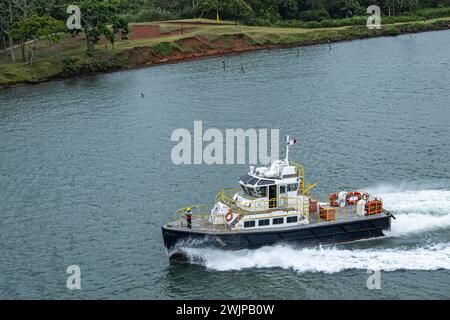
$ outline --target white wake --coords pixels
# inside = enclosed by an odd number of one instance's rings
[[[392,230],[386,235],[393,236],[401,236],[413,233],[419,233],[427,231],[450,229],[450,191],[446,190],[432,190],[396,191],[391,187],[385,189],[379,188],[369,191],[373,192],[382,197],[385,208],[393,213],[397,219],[392,221]]]
[[[269,246],[254,250],[228,251],[206,248],[183,248],[192,263],[199,263],[210,269],[223,271],[253,268],[275,268],[292,269],[299,273],[312,272],[334,273],[350,269],[381,270],[385,271],[406,270],[427,270],[450,269],[450,243],[446,243],[446,239],[437,239],[438,244],[426,245],[419,245],[421,233],[450,229],[450,190],[405,190],[399,187],[386,187],[367,188],[366,190],[375,193],[383,198],[385,208],[392,212],[398,218],[392,221],[392,229],[387,235],[391,237],[417,237],[417,247],[411,247],[360,249],[347,249],[340,247],[312,248],[300,248],[289,245],[283,245]]]
[[[308,248],[300,249],[287,245],[269,246],[254,250],[228,251],[204,248],[186,248],[186,253],[192,260],[200,263],[210,269],[222,271],[237,270],[252,268],[275,268],[292,269],[299,273],[312,272],[334,273],[350,269],[379,270],[387,271],[406,270],[427,270],[450,269],[450,244],[436,244],[412,249],[401,248],[393,249],[356,249],[352,250],[335,248]]]

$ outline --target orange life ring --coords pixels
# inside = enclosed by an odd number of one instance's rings
[[[362,197],[361,193],[357,191],[353,192],[349,192],[347,196],[347,205],[356,205]],[[349,200],[353,198],[356,197],[356,199],[351,200]]]
[[[228,222],[229,222],[233,219],[233,215],[231,211],[229,211],[226,216],[227,223]]]
[[[336,207],[338,206],[338,202],[337,201],[338,197],[338,193],[335,193],[331,195],[330,198],[330,205]]]

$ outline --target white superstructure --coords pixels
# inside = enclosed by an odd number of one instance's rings
[[[251,167],[248,173],[239,178],[238,182],[242,190],[235,192],[231,199],[224,196],[221,202],[219,199],[211,211],[210,222],[214,224],[220,224],[227,223],[233,229],[242,229],[265,228],[291,226],[294,224],[308,224],[309,196],[305,193],[303,168],[289,161],[289,146],[295,144],[295,140],[291,140],[287,136],[286,143],[286,158],[283,160],[276,160],[268,167]],[[310,190],[314,186],[309,186]]]

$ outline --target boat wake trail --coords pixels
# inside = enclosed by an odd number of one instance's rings
[[[421,233],[429,231],[434,231],[450,229],[450,214],[439,216],[434,215],[430,214],[420,213],[422,214],[415,213],[410,214],[401,214],[395,215],[396,219],[392,221],[391,230],[389,231],[385,231],[386,236],[393,237],[398,237],[406,235]]]
[[[393,213],[397,219],[392,221],[392,231],[385,233],[389,236],[401,236],[413,233],[418,233],[442,229],[450,229],[450,190],[427,190],[399,191],[391,187],[383,188],[379,187],[370,191],[382,197],[385,208]]]
[[[407,270],[427,270],[450,269],[450,244],[436,244],[410,249],[405,248],[385,249],[342,249],[334,247],[330,248],[306,248],[300,249],[287,245],[281,245],[265,247],[256,250],[224,251],[216,249],[200,248],[186,248],[186,254],[191,258],[193,263],[199,263],[210,269],[221,271],[240,270],[250,268],[275,268],[290,269],[299,273],[314,272],[335,273],[351,269],[378,270],[386,271]]]
[[[384,192],[381,190],[374,192],[381,196],[387,209],[399,213],[426,213],[438,215],[450,214],[450,190],[425,190],[413,191],[391,192]]]
[[[253,268],[275,268],[290,269],[300,273],[311,272],[335,273],[351,269],[394,271],[399,270],[427,270],[450,269],[450,242],[440,236],[431,245],[428,235],[426,241],[417,241],[416,247],[404,246],[384,248],[379,246],[371,249],[347,248],[341,246],[313,248],[300,248],[293,245],[283,245],[269,246],[254,250],[226,251],[217,249],[193,247],[184,249],[190,263],[203,265],[210,269],[223,271]],[[404,190],[394,187],[366,188],[383,198],[384,206],[396,216],[396,220],[392,220],[392,229],[386,236],[402,238],[407,235],[415,237],[422,233],[428,234],[434,231],[450,230],[450,190]]]

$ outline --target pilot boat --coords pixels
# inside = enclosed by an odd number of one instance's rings
[[[304,167],[289,160],[289,148],[296,140],[290,140],[288,135],[286,142],[286,159],[276,160],[268,167],[250,167],[250,171],[238,179],[240,189],[224,189],[216,195],[213,208],[209,211],[206,205],[192,205],[176,210],[174,219],[163,225],[162,232],[165,246],[168,250],[170,259],[184,260],[183,245],[208,246],[236,250],[246,248],[254,248],[278,243],[295,242],[303,246],[313,246],[339,243],[384,236],[384,231],[390,230],[392,214],[384,208],[382,199],[375,195],[360,191],[341,191],[332,194],[322,202],[320,196],[311,193],[318,183],[306,183]]]

